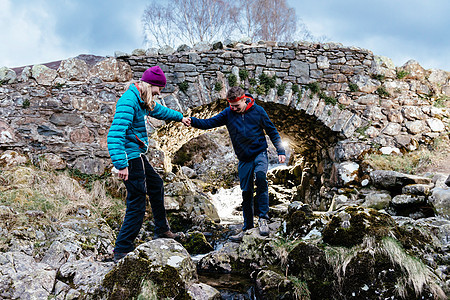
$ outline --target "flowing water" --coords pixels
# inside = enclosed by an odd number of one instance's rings
[[[211,195],[212,199],[212,203],[216,208],[222,224],[230,224],[243,223],[242,212],[237,211],[236,208],[240,206],[242,202],[242,193],[239,185],[229,189],[220,188],[216,194]]]

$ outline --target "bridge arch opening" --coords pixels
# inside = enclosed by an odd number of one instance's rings
[[[343,139],[338,133],[333,131],[316,117],[309,115],[304,111],[282,104],[265,102],[256,100],[257,104],[264,108],[278,130],[283,141],[287,144],[289,157],[288,167],[297,169],[296,175],[297,191],[294,199],[310,204],[314,209],[323,210],[328,208],[331,200],[324,198],[324,191],[331,187],[332,173],[334,158],[334,149],[338,141]],[[213,129],[207,131],[168,124],[160,129],[154,134],[166,156],[166,165],[171,167],[187,165],[194,168],[203,163],[207,165],[202,168],[212,170],[218,175],[220,170],[210,166],[213,162],[208,157],[208,151],[217,151],[218,155],[214,156],[215,159],[230,159],[230,155],[236,159],[229,140],[228,133],[225,127]],[[201,118],[210,118],[226,108],[227,103],[223,100],[218,100],[214,102],[193,108],[185,114]],[[229,174],[225,176],[217,176],[218,180],[231,180]],[[232,167],[227,160],[227,172]],[[211,144],[218,143],[210,149],[205,149]],[[222,147],[228,143],[228,151]],[[273,162],[277,156],[272,156]]]

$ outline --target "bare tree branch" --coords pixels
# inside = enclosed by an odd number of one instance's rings
[[[151,41],[161,47],[167,45],[174,47],[176,43],[184,42],[193,45],[199,42],[210,42],[241,34],[248,36],[252,41],[261,40],[287,41],[300,36],[306,39],[313,39],[312,35],[307,28],[305,24],[298,19],[293,8],[288,7],[286,0],[172,0],[163,5],[156,0],[152,0],[144,12],[142,19],[145,40],[148,44]]]

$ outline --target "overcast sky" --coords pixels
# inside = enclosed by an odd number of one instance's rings
[[[0,66],[16,67],[42,63],[74,57],[80,54],[108,55],[113,56],[115,51],[131,52],[135,49],[144,47],[140,19],[148,1],[144,0],[10,0],[0,0]],[[346,46],[355,46],[371,50],[374,54],[386,56],[392,59],[397,67],[412,59],[416,60],[425,68],[436,68],[450,71],[450,0],[317,0],[313,1],[287,0],[288,4],[296,9],[297,16],[301,18],[314,36],[327,36],[327,41],[341,43]]]

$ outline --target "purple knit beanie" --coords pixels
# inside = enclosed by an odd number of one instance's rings
[[[155,86],[164,87],[165,87],[166,83],[166,78],[164,74],[164,73],[159,66],[154,66],[152,67],[147,69],[143,74],[141,80]]]

